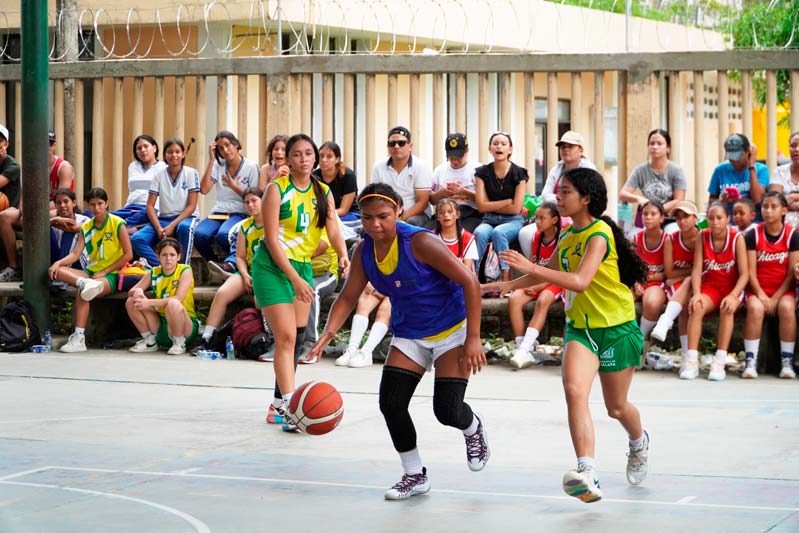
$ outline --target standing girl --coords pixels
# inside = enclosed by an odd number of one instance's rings
[[[514,290],[509,298],[508,307],[511,324],[516,340],[516,348],[509,362],[513,368],[520,369],[537,363],[532,351],[546,319],[549,308],[554,302],[563,297],[563,289],[546,281],[532,286]],[[530,254],[531,262],[543,266],[547,265],[556,248],[561,226],[561,219],[557,206],[551,202],[545,202],[536,210],[535,217],[536,232],[533,238]],[[534,313],[525,331],[524,323],[523,308],[530,301],[536,301]]]
[[[652,331],[667,299],[664,289],[665,276],[664,269],[664,250],[667,237],[662,228],[665,216],[665,211],[662,204],[656,200],[648,200],[641,209],[644,231],[638,232],[632,239],[638,255],[648,266],[648,273],[641,297],[643,309],[640,324],[640,328],[644,339]]]
[[[735,229],[729,226],[729,216],[725,205],[717,200],[708,206],[707,217],[709,228],[702,231],[696,247],[691,283],[693,295],[689,303],[688,348],[680,373],[680,379],[695,379],[699,374],[698,349],[704,316],[719,308],[719,318],[717,348],[708,377],[712,381],[720,381],[726,378],[725,362],[734,324],[734,315],[740,306],[749,275],[745,241],[739,238]]]
[[[423,229],[398,221],[401,211],[402,199],[389,185],[374,182],[364,189],[359,198],[365,237],[355,250],[350,276],[330,311],[325,331],[312,350],[318,354],[335,337],[368,282],[391,300],[393,339],[380,384],[379,403],[394,446],[400,457],[405,475],[383,495],[390,500],[403,499],[430,491],[430,484],[417,447],[416,432],[407,407],[424,372],[435,366],[433,411],[440,423],[460,429],[465,435],[468,467],[474,471],[483,470],[490,455],[481,418],[463,401],[470,373],[476,373],[485,363],[480,337],[480,291],[476,277],[467,271],[439,239]]]
[[[482,258],[490,240],[498,254],[509,248],[511,242],[516,241],[524,220],[521,214],[525,193],[525,183],[528,179],[527,170],[509,161],[514,147],[510,135],[504,132],[495,132],[489,139],[489,150],[493,157],[493,162],[477,168],[475,172],[475,199],[478,210],[483,214],[483,222],[473,231],[477,241],[478,256]],[[499,262],[503,281],[510,281],[510,267],[500,258]]]
[[[273,405],[286,422],[283,429],[292,430],[296,428],[286,416],[291,395],[295,387],[295,372],[304,338],[310,308],[314,295],[311,259],[319,244],[323,230],[327,231],[329,239],[339,257],[339,264],[346,275],[349,265],[346,247],[340,233],[339,224],[328,187],[312,178],[311,174],[318,161],[318,150],[312,139],[304,134],[297,134],[288,139],[286,147],[291,174],[277,178],[267,186],[262,204],[262,213],[264,224],[264,245],[259,248],[253,261],[253,287],[257,302],[274,333],[276,345],[274,360],[276,382]]]
[[[626,474],[629,484],[640,484],[648,473],[649,435],[643,427],[637,408],[628,401],[628,393],[635,367],[639,364],[643,341],[641,333],[635,321],[635,309],[631,287],[646,280],[647,265],[637,256],[621,230],[608,216],[602,216],[607,206],[607,190],[602,176],[596,170],[577,168],[566,172],[561,179],[557,196],[560,215],[572,217],[574,223],[563,230],[555,254],[557,261],[552,261],[545,267],[530,262],[517,252],[509,250],[503,254],[506,262],[527,275],[508,283],[495,284],[503,289],[527,286],[544,281],[566,288],[565,308],[567,317],[562,376],[567,404],[570,431],[579,466],[563,475],[564,492],[587,503],[600,500],[602,495],[595,469],[594,429],[589,408],[589,395],[594,378],[598,369],[607,413],[621,423],[630,438]]]
[[[450,198],[445,198],[436,203],[436,222],[435,231],[455,256],[462,261],[469,271],[474,271],[474,262],[479,259],[477,252],[475,237],[469,232],[461,227],[461,223],[459,207],[456,201]]]
[[[145,258],[151,266],[156,266],[160,264],[158,256],[153,252],[153,244],[168,237],[177,238],[183,251],[181,262],[188,264],[191,258],[195,227],[199,213],[197,205],[200,189],[197,169],[185,166],[186,149],[181,139],[174,137],[166,141],[164,147],[164,155],[167,167],[155,173],[150,184],[146,210],[150,223],[132,236],[131,241],[134,251],[141,257]]]
[[[60,351],[69,353],[86,351],[85,330],[90,309],[90,301],[97,297],[102,297],[116,292],[119,278],[119,270],[132,259],[133,254],[129,234],[125,229],[126,223],[122,218],[107,212],[108,200],[106,191],[101,188],[94,188],[85,193],[85,200],[93,217],[82,225],[77,244],[67,256],[54,262],[47,271],[50,279],[58,279],[78,288],[75,298],[75,330]],[[69,267],[80,259],[85,248],[88,256],[88,263],[84,271]]]
[[[149,271],[129,292],[126,307],[129,317],[143,338],[128,350],[135,353],[153,352],[158,351],[159,345],[170,346],[167,355],[183,355],[186,351],[186,344],[191,342],[197,335],[198,327],[193,298],[194,281],[191,266],[180,263],[181,255],[181,245],[175,238],[163,238],[156,247],[160,264]],[[147,298],[144,291],[153,286],[154,299]]]
[[[744,348],[746,356],[746,365],[741,377],[750,379],[757,377],[757,359],[764,314],[779,317],[780,351],[782,366],[780,378],[795,378],[792,366],[796,335],[796,298],[795,285],[792,273],[799,260],[799,235],[793,227],[784,223],[788,206],[785,196],[775,191],[769,191],[764,195],[761,205],[761,213],[764,221],[744,235],[749,269],[749,291],[746,298],[747,318],[744,328]]]
[[[147,224],[148,220],[146,208],[150,183],[155,173],[166,168],[166,164],[158,160],[159,148],[155,139],[148,134],[141,134],[133,140],[133,151],[134,161],[128,166],[128,183],[129,193],[124,207],[112,213],[127,222],[127,230],[132,233],[139,226]]]

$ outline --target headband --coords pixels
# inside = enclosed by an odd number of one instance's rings
[[[397,207],[399,207],[396,201],[392,198],[388,196],[382,194],[376,193],[372,193],[361,197],[359,201],[360,204],[363,200],[364,200],[371,197],[375,197],[380,198],[386,200]]]

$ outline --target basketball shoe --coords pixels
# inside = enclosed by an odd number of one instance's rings
[[[390,488],[384,495],[386,500],[399,500],[408,498],[412,496],[426,493],[430,491],[431,486],[426,473],[426,469],[424,466],[421,473],[417,474],[404,474],[399,482]]]
[[[599,481],[596,475],[594,468],[581,464],[576,470],[572,470],[566,473],[563,478],[563,488],[566,493],[586,503],[591,503],[601,500],[602,494]]]
[[[473,413],[478,422],[478,427],[475,433],[470,436],[465,436],[467,463],[471,471],[480,471],[485,467],[490,456],[490,449],[487,442],[487,434],[481,418],[477,413]]]
[[[518,369],[522,369],[532,365],[537,361],[529,350],[520,347],[514,350],[512,357],[510,359],[510,365],[514,370]]]
[[[283,401],[281,405],[275,408],[278,415],[283,418],[282,430],[286,432],[299,432],[299,429],[293,416],[289,409],[289,402]]]
[[[271,403],[269,405],[268,412],[266,418],[266,423],[271,424],[283,424],[284,420],[282,416],[277,411]]]
[[[347,348],[342,355],[338,357],[335,361],[335,366],[340,366],[347,367],[351,359],[356,352],[354,352]]]
[[[639,448],[633,448],[632,446],[627,454],[628,459],[626,470],[626,475],[628,482],[632,485],[638,485],[643,481],[647,474],[649,469],[649,456],[651,448],[648,431],[644,428],[644,435],[645,437],[643,445]]]
[[[796,374],[793,368],[793,358],[790,354],[781,358],[781,369],[779,377],[785,379],[792,379],[796,378]]]

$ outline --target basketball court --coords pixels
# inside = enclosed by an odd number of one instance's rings
[[[272,397],[272,365],[245,361],[200,361],[190,357],[138,356],[118,351],[95,350],[84,354],[0,354],[0,530],[4,532],[80,532],[417,531],[743,531],[799,531],[799,381],[784,381],[768,376],[746,382],[732,375],[723,383],[681,382],[674,373],[638,372],[631,393],[652,436],[652,469],[643,486],[629,487],[624,478],[626,436],[618,424],[606,417],[597,380],[590,404],[596,421],[598,470],[605,499],[589,506],[563,494],[560,478],[574,464],[558,367],[536,368],[515,372],[493,365],[474,378],[467,393],[468,402],[484,417],[492,455],[486,470],[475,474],[466,468],[463,436],[456,430],[439,426],[432,414],[432,376],[425,377],[412,404],[420,448],[432,485],[431,493],[404,501],[385,502],[383,492],[401,478],[401,469],[378,409],[377,394],[381,368],[351,369],[334,367],[332,360],[299,368],[299,383],[315,379],[331,382],[342,392],[346,410],[341,427],[322,437],[286,433],[264,423],[267,401]]]

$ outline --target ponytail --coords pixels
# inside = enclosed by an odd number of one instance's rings
[[[317,214],[316,227],[324,229],[328,215],[328,204],[325,192],[321,184],[316,177],[312,176],[311,180],[317,204]]]
[[[611,227],[618,257],[618,267],[621,282],[631,288],[637,283],[645,283],[648,276],[648,266],[640,256],[634,250],[632,244],[626,237],[622,229],[607,215],[604,215],[599,218]]]

